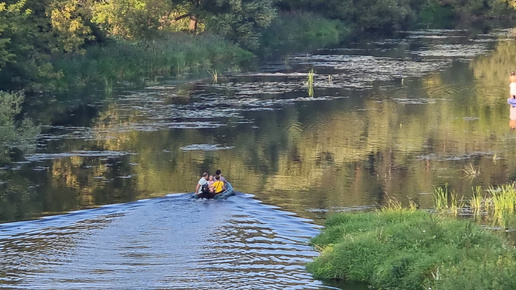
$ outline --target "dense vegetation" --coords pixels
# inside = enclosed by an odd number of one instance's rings
[[[516,266],[516,251],[495,234],[473,223],[422,211],[397,208],[376,212],[335,215],[327,220],[325,229],[322,234],[314,238],[312,242],[323,253],[307,266],[317,279],[341,279],[366,282],[377,288],[384,289],[516,289],[516,283],[512,269]]]
[[[211,1],[189,0],[166,1],[146,0],[121,0],[111,1],[89,0],[11,0],[0,2],[0,89],[6,90],[21,89],[34,92],[44,91],[51,92],[84,86],[88,82],[104,85],[134,77],[138,79],[152,78],[156,76],[171,76],[190,71],[214,69],[221,63],[228,64],[232,70],[247,64],[252,54],[266,56],[289,49],[300,50],[337,43],[350,33],[363,31],[389,33],[399,29],[406,29],[422,24],[435,27],[467,24],[472,22],[485,24],[511,19],[513,0],[478,0],[474,1],[452,0],[421,0],[343,1],[243,0],[235,1],[225,0]],[[124,56],[133,63],[122,64],[123,68],[114,68],[122,63],[116,58]],[[196,36],[184,42],[186,37],[173,32],[188,32]],[[86,67],[77,83],[77,68]],[[147,63],[161,63],[158,67]],[[217,41],[213,42],[213,35],[217,35]]]

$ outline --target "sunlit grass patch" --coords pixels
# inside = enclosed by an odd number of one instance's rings
[[[341,279],[368,283],[374,287],[384,289],[516,289],[516,280],[513,273],[516,266],[516,251],[505,243],[502,238],[474,223],[419,210],[391,209],[387,211],[381,211],[361,213],[344,213],[333,216],[327,220],[326,227],[319,236],[313,238],[311,242],[317,249],[321,249],[321,255],[308,265],[306,269],[319,279]]]

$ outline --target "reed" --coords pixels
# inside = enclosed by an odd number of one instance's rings
[[[479,216],[482,211],[483,206],[485,197],[483,195],[481,186],[475,186],[477,187],[473,188],[473,192],[472,196],[470,200],[470,207],[474,213],[475,216]]]
[[[463,197],[459,198],[456,197],[458,197],[457,194],[452,193],[451,195],[450,193],[450,209],[451,213],[455,216],[457,216],[463,211],[465,204]]]
[[[314,81],[314,72],[313,67],[308,73],[308,77],[306,85],[307,85],[308,89],[308,93],[309,97],[313,97],[314,95],[314,91],[313,87]]]
[[[458,199],[458,195],[453,192],[449,192],[447,184],[442,187],[435,188],[433,197],[434,201],[434,206],[436,211],[444,213],[450,213],[456,216],[460,214],[463,211],[465,204],[463,197],[459,198]]]
[[[218,74],[217,70],[213,70],[215,71],[208,71],[208,72],[212,77],[212,81],[214,84],[218,83]]]
[[[448,209],[448,196],[449,194],[447,185],[443,186],[445,187],[439,187],[434,190],[433,198],[434,202],[434,206],[436,211],[442,211],[446,209]]]
[[[515,209],[516,203],[516,190],[514,184],[510,184],[506,185],[503,185],[496,188],[491,187],[487,190],[491,194],[493,211],[492,215],[493,217],[493,223],[501,226],[505,228],[509,227],[510,221],[514,220]]]

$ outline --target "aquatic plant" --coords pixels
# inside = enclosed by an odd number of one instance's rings
[[[306,85],[307,85],[308,89],[308,95],[311,97],[315,96],[314,95],[313,85],[314,81],[314,74],[313,67],[308,73],[308,77]]]
[[[470,207],[473,211],[476,216],[480,215],[483,206],[484,198],[483,193],[482,195],[482,190],[481,186],[475,186],[477,187],[473,188],[473,193],[469,203]]]
[[[212,76],[212,80],[214,84],[218,83],[218,74],[217,70],[213,70],[215,71],[208,71],[208,73]]]
[[[465,166],[465,168],[460,170],[466,174],[466,177],[470,178],[474,178],[479,176],[480,174],[480,169],[475,168],[470,162],[469,166]]]
[[[433,194],[434,206],[437,211],[442,211],[440,210],[448,209],[448,188],[446,184],[444,187],[438,187],[435,189]]]
[[[443,187],[439,187],[434,190],[433,198],[434,200],[434,206],[436,211],[444,213],[451,213],[456,216],[464,209],[465,203],[462,197],[458,198],[457,194],[453,192],[448,192],[448,186],[444,185]]]
[[[494,223],[501,226],[505,228],[509,227],[510,221],[514,219],[515,210],[516,204],[516,190],[514,184],[509,184],[496,187],[489,187],[488,192],[491,196],[490,205],[493,209],[492,215]]]

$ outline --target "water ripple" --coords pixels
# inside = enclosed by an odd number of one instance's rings
[[[327,288],[321,282],[313,280],[303,266],[317,254],[307,244],[308,239],[318,233],[319,227],[293,215],[262,204],[246,195],[240,194],[225,201],[202,201],[189,199],[187,195],[173,195],[161,198],[77,212],[66,215],[33,221],[4,224],[0,226],[0,253],[2,253],[0,283],[9,287],[59,289],[88,288],[105,288],[220,289],[224,288],[237,289],[261,288],[274,289],[314,289]]]

